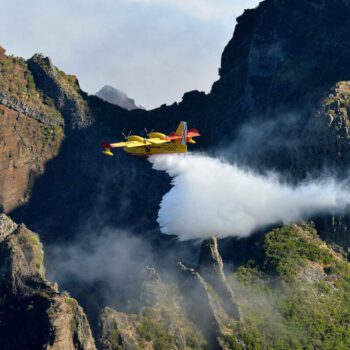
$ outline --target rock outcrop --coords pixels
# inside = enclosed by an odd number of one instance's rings
[[[62,116],[38,90],[35,85],[33,77],[26,64],[25,60],[8,56],[3,51],[0,57],[0,176],[0,207],[3,211],[8,212],[28,201],[35,177],[43,173],[46,162],[56,156],[64,136],[63,129],[64,122]]]
[[[43,173],[46,162],[57,155],[63,136],[63,129],[59,126],[49,123],[45,123],[13,109],[0,105],[0,206],[6,213],[20,205],[25,203],[29,200],[31,191],[35,177]]]
[[[240,97],[246,108],[253,114],[265,118],[276,112],[296,110],[317,103],[325,91],[339,81],[350,79],[350,72],[347,62],[347,57],[350,48],[344,39],[349,33],[350,28],[346,18],[350,9],[348,1],[338,0],[331,2],[315,0],[304,0],[297,2],[290,0],[266,0],[261,2],[256,9],[248,10],[238,18],[234,35],[223,52],[220,71],[220,79],[214,85],[212,93],[229,103],[230,98],[233,104],[236,97]],[[281,21],[282,17],[288,13],[288,22]],[[337,39],[333,40],[336,32]]]
[[[42,246],[37,235],[26,228],[23,224],[18,225],[5,215],[1,213],[0,218],[0,328],[1,348],[5,350],[26,349],[73,350],[77,349],[88,350],[96,350],[94,342],[86,316],[76,300],[63,293],[59,293],[57,284],[46,281]]]
[[[219,312],[220,307],[217,303],[208,283],[203,278],[195,269],[186,267],[182,262],[178,263],[178,268],[182,275],[182,279],[180,286],[182,294],[186,296],[185,300],[187,312],[189,316],[202,331],[211,349],[221,349],[218,338],[222,330],[222,324]]]
[[[8,96],[0,92],[0,104],[9,109],[17,112],[22,115],[29,117],[49,126],[56,127],[64,127],[64,120],[57,118],[52,118],[39,110],[35,109],[35,107],[30,107],[25,103],[11,96]]]
[[[216,348],[221,349],[219,337],[225,332],[225,326],[228,317],[232,322],[241,321],[241,314],[233,292],[232,287],[227,280],[224,272],[222,259],[218,249],[217,240],[214,236],[213,238],[203,241],[201,246],[197,269],[189,268],[182,263],[178,263],[178,267],[182,277],[180,284],[182,292],[185,297],[189,317],[202,329],[211,348]]]
[[[162,302],[166,298],[165,287],[162,281],[160,276],[154,268],[149,267],[145,267],[143,275],[144,275],[144,280],[141,288],[140,299],[140,305],[147,306],[151,307],[157,304]]]
[[[54,67],[50,59],[40,54],[36,54],[32,58],[28,60],[28,66],[32,73],[33,74],[36,85],[49,97],[54,101],[56,107],[64,117],[66,123],[69,129],[83,128],[92,124],[93,118],[86,102],[82,96],[78,81],[75,76],[68,76]]]
[[[96,94],[96,96],[110,103],[118,106],[128,110],[143,109],[145,109],[144,108],[135,104],[135,100],[128,97],[126,94],[119,90],[111,86],[106,85],[100,89]]]
[[[196,326],[189,318],[186,311],[186,305],[185,300],[188,295],[182,295],[177,289],[176,285],[167,284],[162,281],[158,273],[152,268],[146,268],[144,272],[144,281],[140,295],[140,302],[139,309],[134,311],[134,313],[125,313],[119,312],[110,308],[105,308],[99,317],[97,338],[99,348],[106,350],[114,350],[123,349],[127,350],[146,349],[172,349],[176,350],[189,349],[202,349],[206,348],[206,342],[203,335]]]
[[[227,314],[235,320],[239,320],[241,319],[239,308],[235,300],[234,293],[226,278],[224,271],[224,264],[218,249],[217,238],[214,237],[204,241],[201,246],[199,260],[197,269],[200,274],[215,290],[222,300],[224,309]]]
[[[116,311],[110,308],[106,307],[102,312],[99,318],[98,325],[99,329],[98,336],[99,341],[98,345],[100,350],[116,350],[120,349],[131,350],[135,350],[139,348],[141,341],[137,334],[136,325],[130,318],[127,314]]]
[[[350,81],[343,81],[336,84],[328,91],[326,91],[323,98],[316,107],[312,118],[309,119],[303,133],[303,140],[305,149],[298,161],[300,165],[306,162],[310,159],[313,159],[313,163],[319,167],[325,166],[328,169],[332,169],[342,178],[350,163],[349,141],[350,137]]]

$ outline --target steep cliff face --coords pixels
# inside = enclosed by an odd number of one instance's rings
[[[325,92],[324,97],[317,107],[313,118],[310,118],[304,130],[305,150],[302,155],[304,158],[300,158],[300,163],[305,162],[311,158],[315,164],[320,167],[324,164],[327,168],[336,169],[340,174],[345,172],[350,161],[349,144],[349,140],[350,136],[349,132],[350,122],[349,116],[350,110],[350,82],[344,81],[338,83],[327,92]]]
[[[197,270],[214,288],[223,301],[223,306],[227,314],[232,318],[239,321],[241,317],[238,305],[236,304],[234,292],[228,283],[224,271],[224,264],[218,249],[217,238],[213,238],[202,242]]]
[[[339,81],[349,79],[350,70],[346,62],[350,49],[346,39],[349,34],[349,27],[347,19],[349,12],[349,2],[342,0],[329,2],[321,0],[304,0],[296,2],[291,0],[267,0],[260,3],[257,9],[247,11],[239,18],[234,37],[224,50],[220,72],[220,79],[213,87],[213,94],[227,100],[240,96],[247,109],[255,114],[260,114],[260,118],[266,118],[268,114],[307,106],[317,101],[325,91]]]
[[[4,49],[0,54],[0,165],[0,206],[6,213],[28,201],[35,176],[43,173],[46,162],[57,155],[63,136],[63,119],[59,112],[52,106],[52,102],[36,89],[33,77],[24,60],[6,56]]]
[[[63,116],[69,129],[82,128],[91,125],[92,121],[92,117],[88,108],[87,104],[82,95],[77,78],[71,75],[67,75],[55,67],[53,65],[50,59],[40,54],[35,54],[28,62],[28,67],[32,73],[35,81],[39,89],[45,93],[53,101],[55,106]]]
[[[201,329],[211,349],[223,349],[220,338],[226,331],[228,323],[236,324],[238,321],[242,321],[242,316],[232,286],[228,281],[225,274],[223,261],[219,252],[216,237],[202,242],[197,267],[196,269],[186,267],[183,263],[179,262],[178,267],[182,277],[180,281],[180,288],[185,298],[185,302],[188,313],[188,317],[193,320]]]
[[[0,328],[1,348],[5,350],[24,348],[33,349],[70,350],[79,349],[94,350],[95,346],[87,319],[82,309],[74,299],[59,292],[57,284],[46,281],[42,246],[37,235],[30,231],[23,225],[18,225],[2,213],[0,219]]]
[[[274,169],[296,179],[301,179],[311,172],[319,172],[326,165],[332,165],[332,170],[343,167],[344,162],[334,156],[334,153],[320,152],[316,163],[310,153],[310,146],[304,134],[304,127],[316,119],[315,110],[326,95],[340,81],[350,80],[349,66],[346,62],[350,51],[350,46],[346,39],[350,30],[347,19],[350,9],[348,1],[339,0],[331,2],[312,0],[294,2],[266,0],[256,9],[246,11],[238,20],[234,35],[223,52],[219,79],[213,86],[211,96],[217,108],[222,114],[220,131],[225,134],[224,130],[231,130],[230,137],[236,135],[233,159],[259,169]],[[334,136],[327,141],[336,145],[339,141]],[[313,137],[313,143],[324,142]]]
[[[0,179],[0,205],[5,212],[9,212],[16,207],[27,202],[30,197],[30,192],[34,182],[35,177],[44,172],[46,162],[57,155],[63,136],[63,129],[59,126],[40,122],[24,114],[13,110],[0,104],[0,162],[1,166]]]

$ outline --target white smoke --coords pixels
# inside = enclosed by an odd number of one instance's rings
[[[282,183],[277,175],[272,174],[268,176],[259,175],[230,164],[218,159],[200,155],[164,155],[154,156],[149,158],[155,170],[166,171],[172,178],[172,189],[162,197],[158,218],[158,222],[163,233],[177,235],[180,240],[197,239],[205,239],[215,235],[222,238],[230,236],[245,237],[257,230],[270,225],[282,223],[286,224],[308,218],[313,215],[329,212],[335,213],[343,210],[350,202],[350,193],[344,184],[338,183],[333,179],[327,178],[309,181],[294,187]]]

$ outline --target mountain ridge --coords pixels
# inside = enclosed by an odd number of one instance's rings
[[[118,89],[108,85],[104,85],[95,95],[103,100],[116,105],[123,108],[128,109],[126,110],[145,109],[141,106],[139,106],[135,104],[135,100],[129,97],[123,92]]]

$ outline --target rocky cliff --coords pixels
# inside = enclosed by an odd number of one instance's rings
[[[45,277],[44,257],[41,243],[37,235],[29,230],[23,225],[18,225],[5,215],[1,213],[0,218],[0,330],[1,348],[5,350],[11,350],[23,348],[30,349],[41,349],[62,350],[79,349],[94,350],[95,346],[87,319],[82,309],[77,302],[67,294],[59,292],[57,284],[47,281]]]
[[[52,101],[45,96],[36,89],[33,77],[24,60],[6,56],[4,49],[0,53],[0,152],[0,208],[7,212],[24,203],[29,199],[35,176],[43,173],[46,162],[56,156],[63,138],[63,119],[59,112],[52,106]]]

